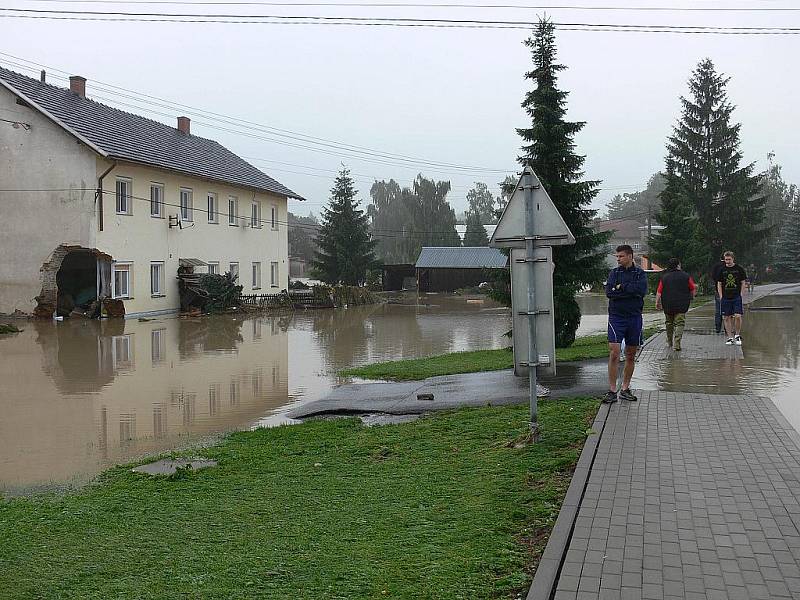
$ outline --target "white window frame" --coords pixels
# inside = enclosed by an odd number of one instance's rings
[[[252,264],[252,290],[261,289],[261,262],[254,261]]]
[[[159,183],[151,182],[150,187],[150,216],[154,218],[164,218],[164,185]]]
[[[164,261],[151,261],[150,266],[150,283],[151,297],[165,297],[165,265]]]
[[[166,328],[159,328],[151,331],[151,363],[156,364],[164,361],[166,348]]]
[[[251,209],[250,228],[261,228],[261,202],[259,201],[253,200],[251,204]]]
[[[112,352],[112,361],[115,369],[130,368],[134,362],[134,347],[132,341],[132,334],[122,334],[124,335],[112,336],[112,342],[111,346]]]
[[[271,287],[275,288],[279,287],[278,281],[279,273],[279,263],[276,261],[272,261],[270,264],[270,279]]]
[[[193,194],[192,189],[181,187],[179,191],[180,205],[180,220],[186,222],[193,222]]]
[[[276,205],[270,205],[271,216],[270,214],[271,230],[276,231],[278,228],[278,210]]]
[[[228,224],[231,226],[238,226],[238,198],[234,196],[228,196]]]
[[[207,263],[208,269],[208,274],[220,274],[220,263],[218,262],[209,262]]]
[[[117,177],[116,180],[115,194],[116,202],[116,213],[119,215],[132,215],[132,189],[133,183],[131,178],[125,177]],[[124,186],[124,190],[121,190],[121,186]]]
[[[207,192],[207,211],[208,209],[207,218],[208,222],[216,224],[219,222],[219,212],[218,197],[216,193],[212,192]]]
[[[132,299],[133,277],[133,263],[125,261],[118,261],[113,263],[112,268],[112,276],[111,280],[112,288],[112,297],[116,299]],[[117,288],[117,272],[123,272],[127,273],[126,279],[127,289],[125,294],[121,294]]]
[[[239,276],[239,263],[237,262],[230,262],[229,265],[229,270],[228,272],[232,274],[230,275],[236,276],[236,280],[238,280]]]

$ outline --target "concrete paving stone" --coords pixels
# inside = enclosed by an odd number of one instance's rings
[[[560,591],[556,591],[556,592],[553,598],[555,600],[576,600],[577,596],[577,592]]]
[[[557,583],[557,591],[577,591],[580,578],[579,576],[565,575],[562,573]]]
[[[620,600],[642,600],[642,589],[639,587],[624,587],[621,589]]]
[[[596,593],[599,592],[600,586],[600,577],[588,577],[582,575],[579,582],[578,588],[578,592],[585,591]]]
[[[599,578],[601,574],[603,565],[599,563],[584,563],[581,575],[582,578],[588,578],[595,577]]]
[[[775,581],[767,580],[766,585],[772,597],[789,598],[793,596],[790,591],[784,582],[785,581]]]
[[[576,600],[597,600],[599,597],[599,591],[597,592],[581,591],[579,590],[576,596]]]

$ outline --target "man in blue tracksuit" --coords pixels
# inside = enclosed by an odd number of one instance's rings
[[[642,345],[643,321],[642,323],[643,300],[647,293],[648,286],[645,272],[634,263],[632,247],[626,244],[616,247],[616,258],[619,266],[609,273],[605,288],[609,303],[608,338],[610,350],[608,368],[609,390],[602,401],[612,403],[620,399],[636,402],[637,398],[629,389],[634,370],[634,363],[638,349]],[[617,393],[617,378],[621,348],[624,339],[626,359],[623,375],[622,389]]]

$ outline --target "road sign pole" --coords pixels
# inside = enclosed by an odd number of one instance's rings
[[[539,437],[537,385],[537,372],[538,354],[536,348],[536,316],[537,312],[535,298],[535,260],[534,237],[535,233],[534,222],[533,192],[535,188],[532,177],[526,169],[522,182],[525,202],[526,266],[529,271],[527,295],[528,339],[529,400],[530,404],[530,426],[532,441],[537,442]]]

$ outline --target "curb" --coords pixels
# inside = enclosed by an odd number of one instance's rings
[[[554,593],[561,567],[572,533],[601,437],[606,424],[611,405],[602,403],[591,428],[598,433],[588,437],[578,460],[574,473],[546,547],[537,567],[535,574],[525,600],[549,600]]]

